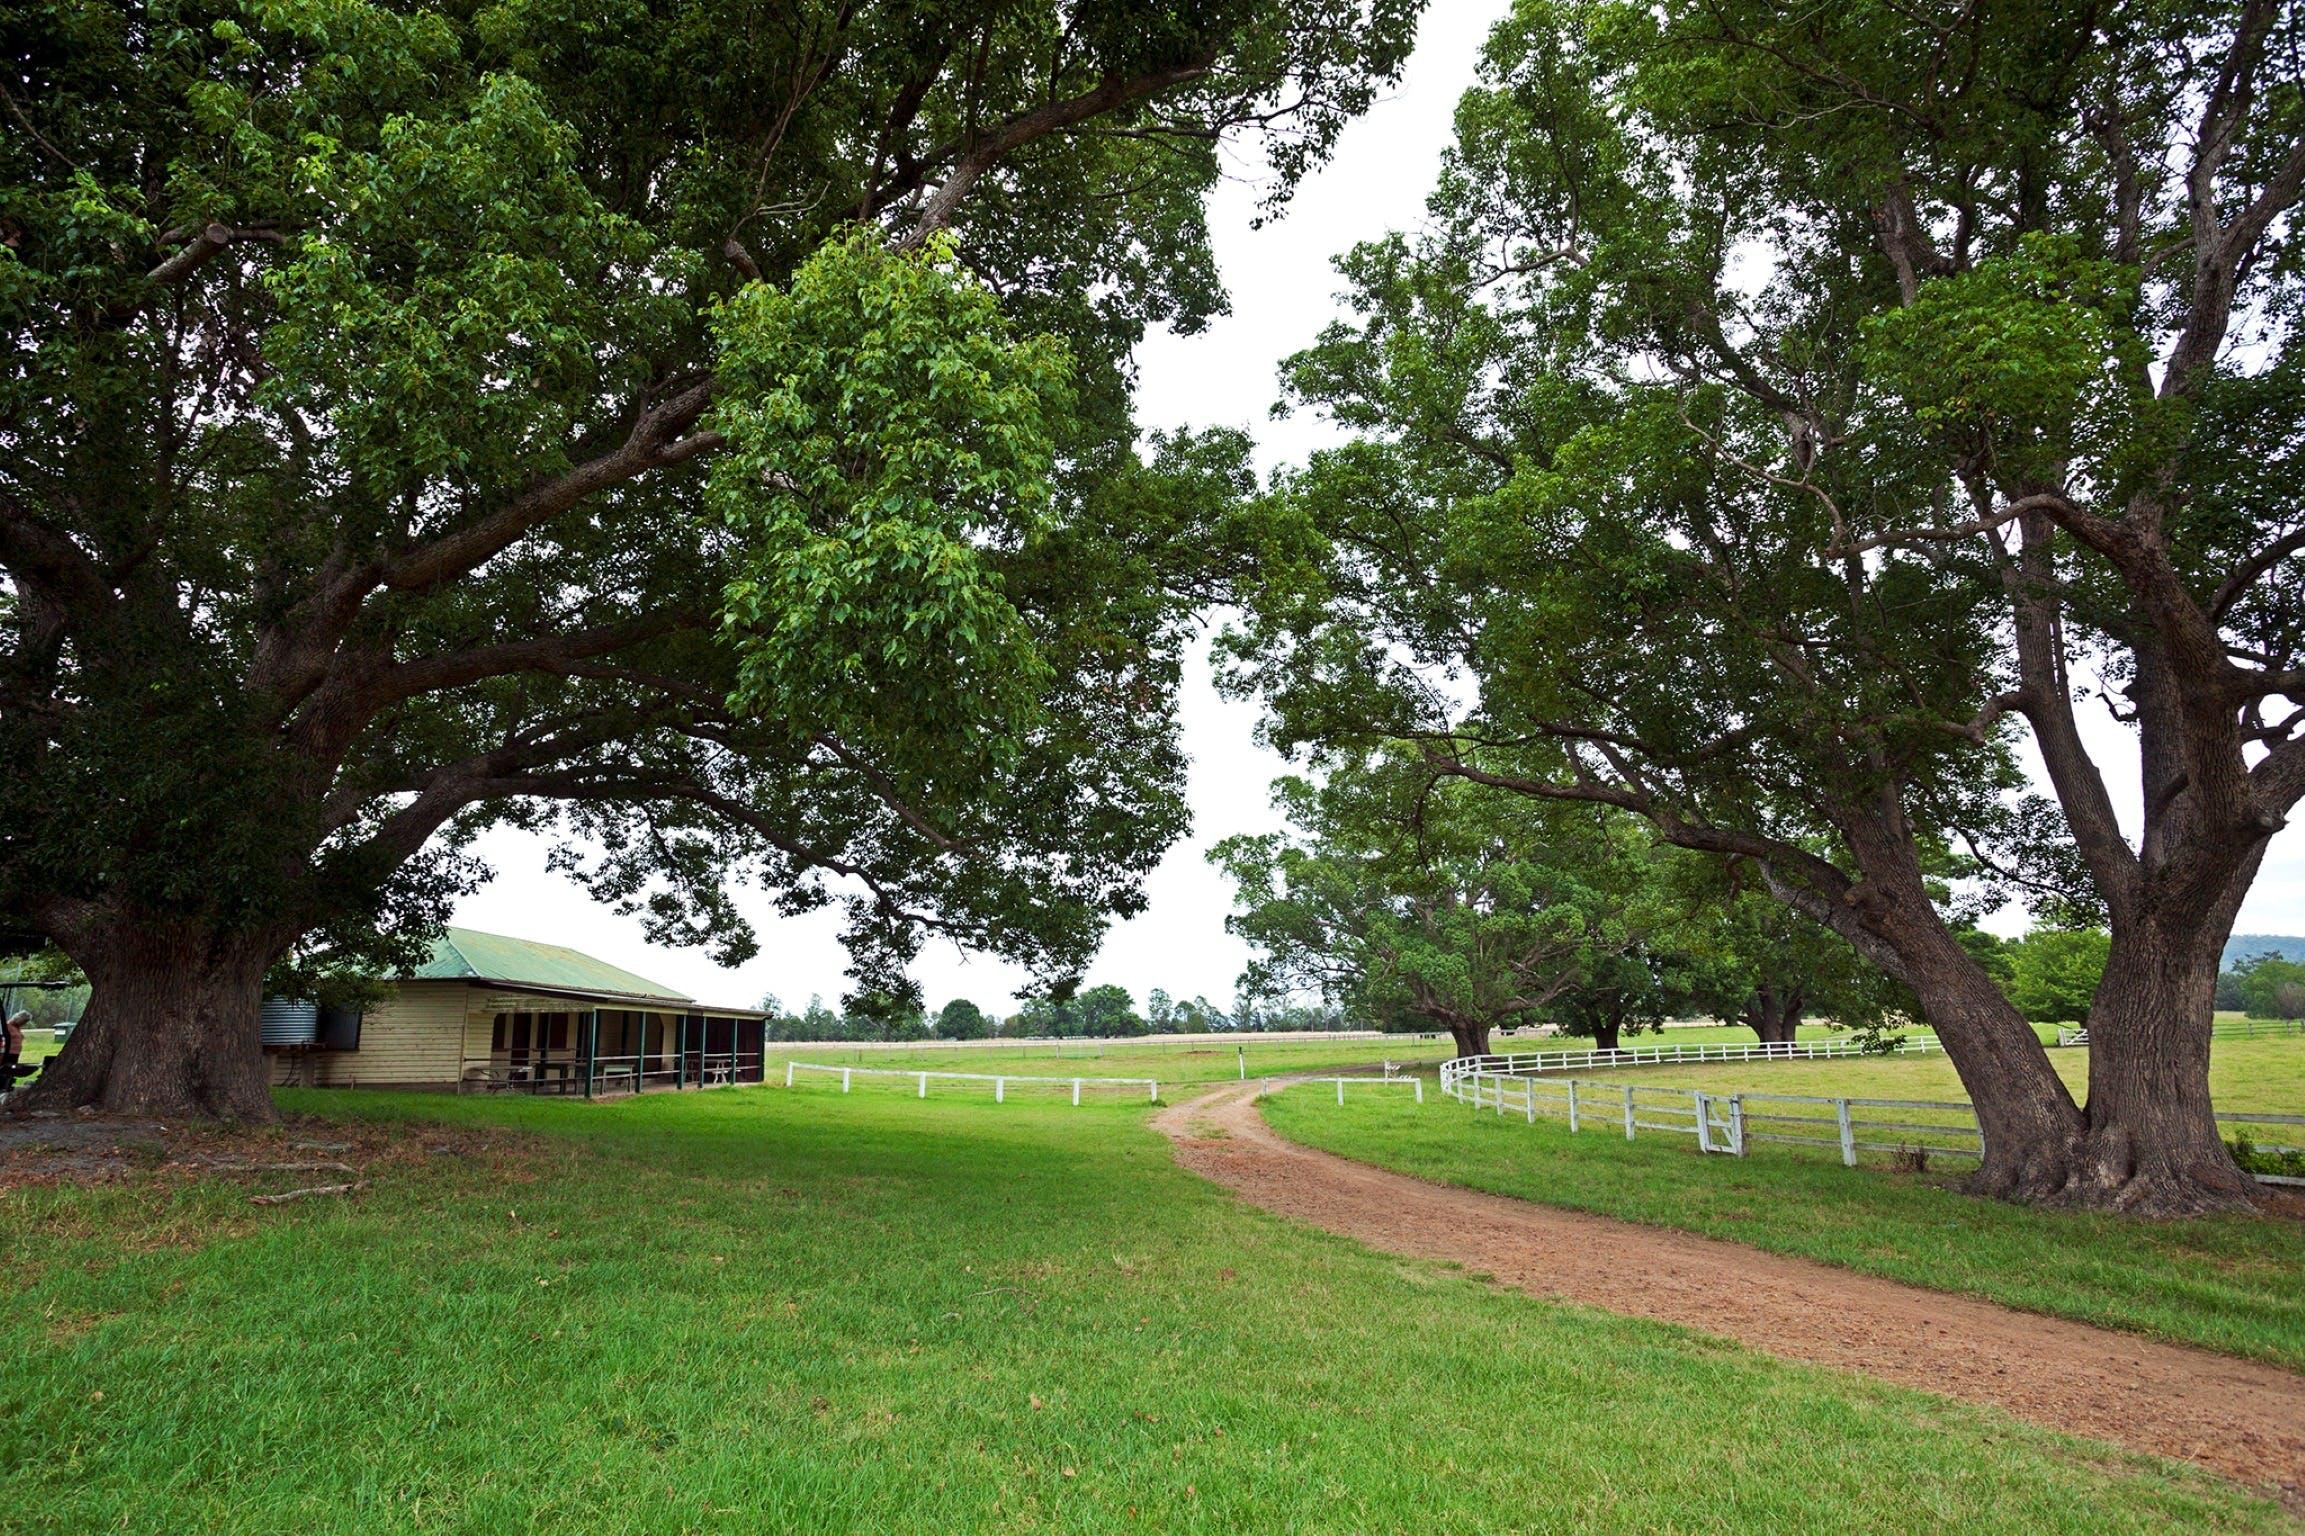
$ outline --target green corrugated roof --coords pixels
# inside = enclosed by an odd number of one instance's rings
[[[450,926],[435,943],[430,959],[408,979],[472,979],[564,990],[688,1001],[683,993],[567,947]]]

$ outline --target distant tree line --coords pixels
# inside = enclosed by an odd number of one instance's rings
[[[2217,1009],[2243,1012],[2250,1019],[2305,1020],[2305,964],[2270,951],[2241,960],[2219,976],[2216,1000]]]
[[[932,1013],[912,1000],[867,997],[837,1011],[813,994],[804,1009],[789,1011],[774,993],[761,999],[771,1041],[861,1041],[966,1040],[996,1038],[1121,1038],[1170,1033],[1311,1031],[1370,1028],[1430,1028],[1406,1017],[1387,1021],[1358,1020],[1342,1007],[1323,1001],[1246,999],[1229,1011],[1198,995],[1181,1001],[1160,988],[1151,989],[1142,1012],[1127,987],[1101,983],[1063,996],[1035,996],[1007,1016],[993,1016],[969,998],[954,998]]]

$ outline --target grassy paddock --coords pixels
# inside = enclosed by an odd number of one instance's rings
[[[1249,1077],[1335,1069],[1364,1069],[1386,1061],[1434,1066],[1454,1054],[1447,1036],[1425,1041],[1413,1035],[1368,1039],[1269,1040],[1252,1033],[1220,1041],[1128,1040],[1073,1040],[1038,1042],[999,1042],[914,1049],[772,1044],[768,1046],[769,1073],[780,1082],[785,1060],[877,1068],[1068,1077],[1074,1073],[1148,1078],[1180,1084],[1234,1079],[1244,1052]]]
[[[1961,1195],[1950,1177],[1842,1169],[1835,1155],[1760,1143],[1746,1159],[1702,1155],[1691,1138],[1643,1132],[1635,1142],[1592,1124],[1572,1137],[1562,1119],[1541,1116],[1535,1125],[1435,1097],[1426,1105],[1372,1092],[1351,1096],[1341,1109],[1324,1088],[1287,1089],[1264,1102],[1267,1120],[1292,1139],[1425,1178],[1720,1237],[1928,1286],[2305,1369],[2305,1223],[2244,1217],[2147,1224],[2100,1216],[2037,1211]],[[1845,1076],[1794,1088],[1783,1075],[1813,1070],[1808,1063],[1751,1067],[1735,1085],[1870,1096],[1886,1079]],[[1942,1063],[1897,1059],[1813,1065],[1874,1073]],[[1623,1074],[1653,1083],[1676,1069]]]
[[[390,1172],[362,1197],[254,1211],[230,1185],[157,1175],[99,1188],[18,1187],[0,1196],[0,1249],[14,1283],[15,1348],[0,1381],[0,1468],[11,1532],[1389,1531],[2114,1531],[2281,1528],[2277,1510],[2185,1469],[2113,1455],[1944,1401],[1774,1361],[1670,1328],[1498,1293],[1444,1268],[1396,1260],[1250,1210],[1176,1168],[1138,1109],[803,1095],[769,1089],[585,1103],[312,1093],[285,1096],[298,1110],[522,1133],[485,1154],[440,1154]]]
[[[1581,1078],[1697,1088],[1724,1093],[1743,1091],[1816,1096],[1962,1100],[1968,1097],[1949,1058],[1934,1053],[1919,1055],[1655,1066],[1576,1073]],[[2219,1110],[2305,1115],[2305,1036],[2216,1041],[2211,1050],[2211,1090]],[[2051,1050],[2050,1061],[2078,1097],[2087,1093],[2088,1053],[2084,1048]]]
[[[1393,1035],[1378,1039],[1319,1039],[1275,1040],[1251,1033],[1220,1040],[1074,1040],[1031,1042],[988,1042],[914,1049],[770,1043],[768,1058],[772,1075],[779,1077],[787,1058],[832,1065],[1065,1076],[1075,1072],[1147,1077],[1177,1084],[1226,1080],[1239,1076],[1244,1051],[1248,1078],[1371,1066],[1384,1061],[1433,1066],[1455,1054],[1448,1036]],[[1675,1029],[1625,1038],[1628,1048],[1756,1043],[1750,1029],[1710,1026]],[[1589,1040],[1511,1034],[1496,1039],[1500,1053],[1587,1048]],[[1807,1026],[1800,1038],[1822,1040],[1847,1036],[1823,1026]]]

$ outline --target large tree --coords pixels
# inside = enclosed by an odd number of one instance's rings
[[[1722,1023],[1749,1027],[1763,1044],[1790,1044],[1808,1019],[1826,1020],[1867,1040],[1878,1039],[1911,1011],[1912,997],[1832,930],[1769,896],[1760,881],[1733,861],[1711,861],[1683,854],[1667,878],[1682,906],[1670,936],[1683,958],[1682,979],[1690,1002]]]
[[[2039,1023],[2073,1023],[2087,1020],[2093,998],[2101,986],[2110,951],[2109,936],[2100,928],[2063,929],[2038,927],[2003,950],[2011,973],[2004,987],[2011,1001],[2027,1019]]]
[[[1509,792],[1604,802],[1645,815],[1674,843],[1744,861],[1913,991],[1961,1072],[1985,1130],[1980,1189],[2028,1200],[2171,1214],[2246,1205],[2252,1190],[2217,1136],[2206,1084],[2211,997],[2219,949],[2269,838],[2305,791],[2305,497],[2297,202],[2305,177],[2299,7],[2271,1],[1776,6],[1760,0],[1524,0],[1493,37],[1421,238],[1367,246],[1344,262],[1355,312],[1292,367],[1292,392],[1357,432],[1284,488],[1326,543],[1328,584],[1297,605],[1268,604],[1242,649],[1291,742],[1424,734],[1436,763]],[[2076,1105],[2026,1024],[1964,949],[1928,878],[1956,850],[2072,919],[2102,911],[2114,943],[2091,1013],[2090,1094]],[[2076,708],[2101,689],[2139,745],[2141,834],[2126,838]],[[2055,803],[2015,795],[2021,732],[2045,761]]]
[[[1448,1030],[1460,1056],[1486,1055],[1494,1029],[1538,1017],[1561,1018],[1610,1045],[1628,1013],[1602,999],[1594,1012],[1550,1011],[1578,987],[1615,988],[1618,962],[1639,944],[1645,840],[1608,814],[1501,805],[1460,782],[1437,779],[1410,755],[1385,754],[1334,770],[1321,785],[1290,777],[1275,787],[1292,832],[1227,838],[1209,856],[1236,883],[1238,909],[1226,925],[1256,950],[1240,990],[1248,998],[1317,993],[1358,1019],[1380,1025],[1406,1017]]]
[[[72,954],[95,988],[87,1016],[39,1097],[126,1110],[270,1114],[254,1018],[263,976],[403,957],[477,872],[458,850],[488,820],[559,825],[597,892],[642,912],[659,937],[747,949],[727,881],[748,873],[790,909],[847,901],[860,987],[894,992],[924,925],[1059,973],[1076,968],[1182,819],[1171,694],[1212,496],[1194,488],[1234,450],[1178,442],[1148,468],[1133,453],[1126,354],[1148,322],[1193,328],[1222,303],[1201,214],[1228,135],[1258,133],[1282,195],[1405,55],[1416,0],[1052,4],[1052,0],[635,0],[628,4],[388,0],[58,0],[0,17],[0,335],[0,909]]]
[[[992,1032],[992,1022],[977,1004],[967,998],[956,998],[947,1002],[936,1017],[935,1034],[939,1039],[976,1040],[987,1038]]]

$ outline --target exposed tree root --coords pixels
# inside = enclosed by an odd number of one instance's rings
[[[309,1197],[344,1195],[367,1187],[370,1180],[360,1179],[351,1182],[307,1187],[273,1194],[250,1196],[249,1204],[270,1206],[283,1204]]]

